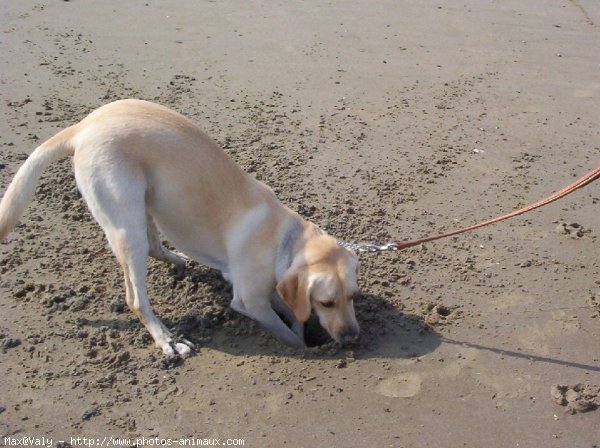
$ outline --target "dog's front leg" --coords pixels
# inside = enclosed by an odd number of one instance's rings
[[[292,311],[283,301],[277,292],[272,294],[271,303],[272,307],[275,311],[277,313],[283,316],[289,324],[292,331],[303,341],[305,341],[304,336],[304,323],[300,322],[296,317]]]
[[[298,335],[286,325],[272,308],[269,300],[267,299],[268,295],[260,297],[247,296],[247,300],[242,300],[238,294],[234,290],[234,298],[231,304],[232,309],[258,322],[277,339],[281,342],[289,346],[297,348],[307,348],[303,337]]]

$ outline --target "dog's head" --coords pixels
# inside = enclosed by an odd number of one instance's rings
[[[277,291],[283,300],[290,308],[300,322],[307,322],[313,309],[319,319],[320,323],[337,342],[343,343],[356,339],[359,333],[359,328],[355,315],[353,301],[359,290],[357,282],[357,276],[359,264],[356,254],[338,245],[335,239],[325,234],[317,237],[309,239],[301,251],[296,254],[291,266],[277,285]]]

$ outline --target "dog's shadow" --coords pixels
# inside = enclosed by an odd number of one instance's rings
[[[419,316],[400,311],[382,297],[363,293],[355,303],[356,316],[362,332],[356,342],[342,346],[336,343],[319,323],[314,313],[305,325],[305,338],[308,348],[303,350],[291,349],[278,342],[273,336],[262,330],[259,324],[238,314],[224,325],[215,328],[212,336],[199,345],[212,349],[228,353],[235,356],[264,356],[327,359],[354,358],[366,359],[371,358],[415,358],[432,352],[441,344],[441,336]],[[193,335],[188,329],[188,334]]]
[[[228,307],[231,297],[231,287],[220,276],[210,272],[205,272],[201,281],[210,288],[212,297],[218,297],[219,304],[226,310],[221,318],[208,324],[208,332],[206,315],[188,315],[181,319],[165,320],[168,327],[176,329],[177,334],[193,341],[200,350],[204,347],[228,353],[235,356],[254,356],[261,355],[306,358],[337,359],[341,357],[380,358],[411,358],[421,356],[433,351],[441,344],[441,336],[420,316],[402,311],[384,298],[364,291],[355,301],[356,318],[362,330],[356,342],[342,347],[335,343],[327,332],[322,328],[314,314],[305,325],[305,338],[308,348],[304,350],[297,350],[286,347],[261,328],[258,323],[235,312]]]
[[[187,273],[170,272],[175,282],[191,280],[208,287],[212,305],[208,308],[204,298],[191,295],[186,298],[188,313],[179,317],[164,318],[159,315],[165,324],[179,337],[192,341],[200,354],[206,348],[223,352],[236,356],[262,356],[323,359],[358,358],[415,358],[432,352],[441,344],[441,336],[420,316],[402,311],[389,300],[365,291],[355,300],[355,313],[361,330],[357,342],[344,346],[339,346],[320,325],[314,314],[305,325],[305,340],[309,348],[302,350],[288,348],[262,329],[258,323],[237,313],[229,308],[232,293],[230,285],[216,271],[188,266]],[[129,324],[121,319],[95,321],[86,319],[86,324],[94,327],[103,326],[120,330],[137,327],[135,319],[132,315]],[[204,312],[207,308],[213,312],[216,307],[222,311],[216,315]],[[145,338],[151,343],[150,334]]]

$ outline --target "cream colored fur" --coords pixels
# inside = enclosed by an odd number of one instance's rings
[[[102,228],[124,272],[127,304],[152,335],[156,344],[167,355],[188,355],[192,344],[188,341],[173,342],[170,332],[154,314],[150,306],[146,288],[146,264],[148,255],[183,266],[187,257],[221,270],[233,286],[232,308],[256,320],[283,343],[297,347],[304,347],[303,324],[313,309],[332,337],[341,342],[359,335],[352,300],[358,290],[356,278],[358,262],[355,254],[339,246],[333,238],[280,203],[270,189],[241,170],[214,142],[182,115],[156,104],[138,100],[124,100],[111,103],[94,111],[79,123],[60,132],[35,149],[18,171],[0,203],[0,242],[13,229],[34,193],[35,186],[45,167],[58,158],[73,154],[77,184],[91,212]],[[157,228],[181,253],[170,252],[161,245]],[[283,316],[290,326],[285,324],[277,313]]]

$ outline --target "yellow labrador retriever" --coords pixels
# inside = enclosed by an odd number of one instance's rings
[[[296,347],[304,347],[303,324],[314,309],[323,327],[340,343],[357,337],[359,329],[354,313],[353,298],[358,291],[357,280],[358,260],[354,253],[338,245],[335,239],[280,203],[270,189],[244,172],[207,136],[182,115],[153,103],[130,99],[113,102],[94,111],[79,123],[60,132],[36,148],[18,171],[0,203],[0,242],[13,229],[34,193],[36,183],[47,165],[61,157],[73,154],[76,182],[91,212],[102,228],[124,272],[127,304],[151,334],[156,344],[167,355],[188,355],[192,344],[188,341],[173,341],[172,335],[151,309],[146,289],[147,255],[182,266],[187,257],[220,270],[233,285],[233,309],[257,321],[283,343]],[[157,227],[181,253],[175,253],[161,246]],[[277,313],[290,323],[289,328]]]

